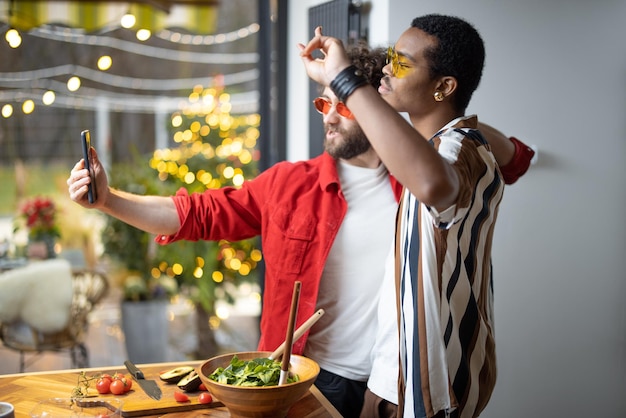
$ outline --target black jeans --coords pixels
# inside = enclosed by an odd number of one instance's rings
[[[320,391],[345,418],[358,418],[360,414],[363,404],[365,391],[367,387],[367,382],[354,381],[337,375],[328,371],[321,369],[319,374],[314,384]]]

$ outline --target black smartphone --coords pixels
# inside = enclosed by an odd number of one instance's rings
[[[85,130],[81,132],[81,138],[83,154],[83,158],[85,162],[85,167],[89,172],[91,181],[88,187],[88,201],[92,204],[96,201],[97,197],[96,182],[91,155],[91,138],[89,130]]]

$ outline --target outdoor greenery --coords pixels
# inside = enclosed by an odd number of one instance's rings
[[[51,199],[57,208],[56,218],[60,232],[60,237],[57,241],[63,249],[76,249],[83,251],[88,265],[93,266],[96,262],[95,248],[99,233],[98,226],[101,222],[101,217],[95,213],[81,207],[70,200],[67,190],[66,180],[73,163],[64,163],[44,164],[36,162],[25,164],[16,161],[12,164],[0,166],[0,215],[2,222],[0,233],[0,240],[8,240],[14,242],[16,246],[16,255],[23,255],[24,247],[27,239],[26,228],[21,228],[20,209],[24,203],[34,198],[43,197]]]
[[[70,168],[67,164],[57,164],[45,165],[37,163],[30,163],[30,164],[22,166],[16,170],[15,164],[9,165],[4,165],[0,167],[0,216],[15,216],[19,208],[19,204],[18,200],[28,197],[32,197],[41,195],[50,196],[56,199],[60,199],[64,197],[58,185],[66,181]]]

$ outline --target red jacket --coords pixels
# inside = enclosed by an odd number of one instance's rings
[[[347,209],[347,204],[341,192],[334,159],[324,152],[320,157],[295,163],[281,162],[268,169],[252,180],[248,181],[239,189],[230,187],[190,195],[182,188],[173,199],[181,221],[181,227],[177,234],[168,237],[158,236],[157,243],[164,244],[182,239],[191,240],[215,240],[224,239],[235,241],[260,235],[266,271],[261,320],[261,333],[258,349],[264,351],[273,351],[284,341],[289,314],[294,282],[298,280],[302,282],[296,328],[315,312],[319,285],[328,254]],[[303,351],[308,333],[294,343],[293,352],[300,355]],[[399,200],[402,187],[390,176],[390,186]]]

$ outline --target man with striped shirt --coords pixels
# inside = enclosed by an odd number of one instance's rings
[[[330,86],[341,101],[349,107],[386,167],[405,187],[397,222],[393,275],[383,288],[382,304],[390,294],[393,311],[397,305],[396,341],[377,337],[374,364],[362,417],[476,417],[483,410],[491,395],[496,377],[491,266],[491,245],[499,205],[504,187],[502,176],[490,147],[478,129],[476,116],[465,116],[465,110],[481,78],[484,60],[484,45],[477,31],[467,22],[451,16],[429,15],[415,19],[389,52],[389,63],[384,69],[385,76],[378,92],[367,86],[347,60],[341,42],[323,35],[319,28],[307,46],[301,45],[301,55],[309,76],[321,84]],[[398,393],[385,387],[384,378],[378,381],[385,369],[393,381],[398,368],[397,329],[399,333],[400,380]],[[324,59],[312,59],[315,48],[324,51]],[[397,111],[408,113],[412,126],[398,116]],[[394,329],[392,323],[380,323],[381,329]],[[386,318],[394,314],[387,308]]]

